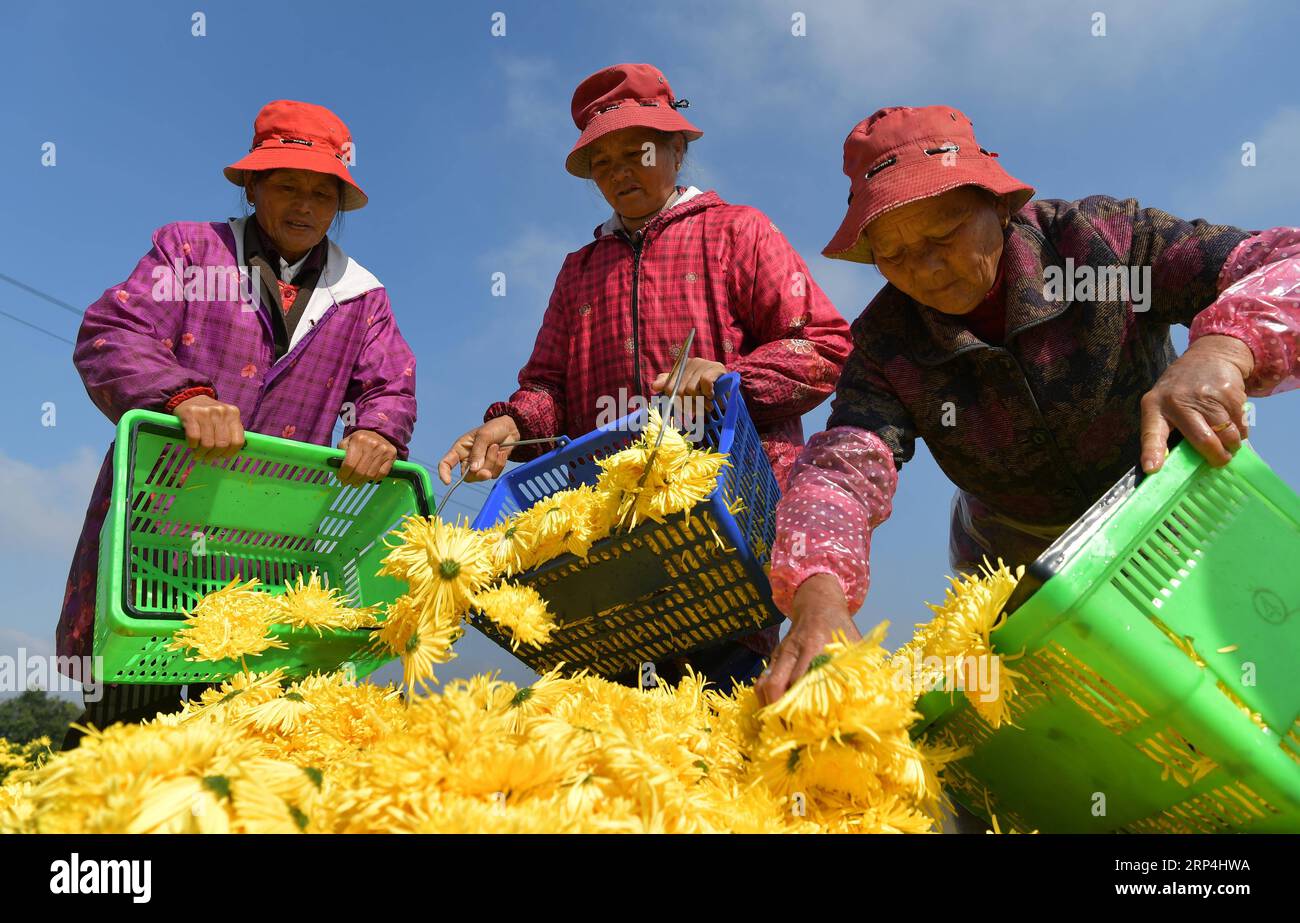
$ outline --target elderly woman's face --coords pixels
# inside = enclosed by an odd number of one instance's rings
[[[246,187],[249,200],[256,208],[258,225],[269,235],[276,249],[286,261],[295,262],[309,251],[326,236],[330,224],[336,216],[340,202],[339,179],[327,174],[298,169],[278,169],[249,180]]]
[[[631,127],[607,134],[590,145],[590,167],[591,177],[613,209],[625,218],[640,218],[658,211],[674,189],[684,147],[681,134],[674,134],[665,142],[660,132],[642,127]]]
[[[988,293],[995,280],[1003,246],[1003,229],[1009,213],[1005,201],[975,186],[965,186],[890,210],[872,221],[865,230],[877,265],[885,279],[916,301],[944,313],[958,315],[972,311]]]

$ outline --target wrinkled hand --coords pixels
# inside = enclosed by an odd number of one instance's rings
[[[200,461],[233,456],[245,445],[245,436],[238,406],[218,401],[205,395],[200,395],[184,401],[172,410],[184,426],[187,443],[195,458]]]
[[[703,396],[712,400],[714,382],[728,371],[726,366],[720,363],[700,358],[688,358],[684,364],[679,392],[679,396]],[[651,384],[652,391],[665,394],[671,393],[670,371],[657,376]]]
[[[340,441],[337,447],[346,451],[340,468],[339,480],[346,485],[357,486],[380,479],[388,475],[397,456],[397,448],[383,436],[368,430],[355,430]]]
[[[1195,340],[1185,353],[1169,366],[1150,391],[1141,399],[1141,460],[1143,471],[1149,473],[1159,470],[1167,454],[1166,444],[1171,428],[1177,428],[1214,467],[1226,465],[1248,435],[1245,413],[1246,392],[1245,382],[1253,369],[1253,355],[1245,342],[1229,336],[1208,335]]]
[[[850,642],[861,640],[861,636],[854,623],[838,580],[832,574],[820,573],[810,577],[801,584],[795,594],[791,628],[774,653],[770,666],[755,683],[754,687],[761,704],[768,705],[778,700],[794,681],[806,673],[812,660],[831,642],[834,634],[842,632]]]
[[[499,443],[521,439],[517,423],[508,414],[495,418],[465,433],[456,440],[439,464],[439,476],[444,484],[451,484],[451,468],[460,464],[468,482],[473,482],[496,478],[504,469],[514,446],[502,448]]]

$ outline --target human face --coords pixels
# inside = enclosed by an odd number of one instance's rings
[[[258,224],[268,235],[282,258],[291,263],[301,258],[324,238],[338,211],[340,200],[339,180],[332,175],[299,169],[278,169],[249,180],[246,189],[249,201],[256,208]]]
[[[962,315],[976,308],[993,286],[1003,247],[1003,231],[1010,213],[1004,200],[980,188],[967,185],[893,209],[874,219],[865,230],[877,266],[887,281],[916,301],[946,314]]]
[[[660,210],[674,190],[683,151],[683,142],[680,134],[673,134],[666,142],[661,132],[646,127],[629,127],[603,136],[590,145],[590,167],[591,177],[616,213],[628,220],[647,219]]]

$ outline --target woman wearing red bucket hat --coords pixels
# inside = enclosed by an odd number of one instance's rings
[[[867,594],[871,534],[889,515],[899,470],[921,437],[955,486],[950,533],[950,566],[973,574],[982,558],[1026,566],[1140,459],[1146,471],[1160,467],[1171,428],[1177,428],[1215,465],[1225,464],[1247,434],[1244,399],[1300,386],[1300,228],[1277,228],[1259,233],[1184,219],[1129,201],[1095,195],[1080,201],[1038,200],[977,143],[970,121],[954,108],[884,108],[854,127],[844,146],[844,171],[850,180],[849,211],[824,253],[832,258],[875,264],[888,282],[853,325],[854,348],[838,386],[826,431],[815,435],[794,466],[780,505],[771,576],[775,600],[793,624],[757,688],[766,702],[779,697],[837,630],[858,638],[852,618]],[[1189,349],[1176,357],[1168,332],[1174,322],[1191,326]]]
[[[253,215],[221,222],[174,222],[154,231],[153,245],[124,282],[109,288],[85,313],[72,358],[94,403],[114,422],[133,407],[176,413],[198,461],[236,454],[247,430],[327,446],[341,415],[345,421],[340,479],[355,485],[384,476],[395,458],[405,458],[416,416],[414,357],[399,331],[382,284],[326,236],[338,212],[364,207],[367,198],[349,174],[351,139],[347,126],[329,109],[307,103],[280,99],[265,106],[256,118],[251,152],[225,169],[226,179],[243,188]],[[71,569],[57,635],[59,655],[89,657],[94,619],[99,536],[111,494],[111,446],[93,492]],[[180,704],[182,686],[107,686],[80,721],[103,726],[117,720],[141,720]],[[80,736],[70,731],[67,746]]]
[[[710,395],[713,382],[726,371],[739,371],[746,403],[780,484],[804,440],[799,417],[829,397],[849,349],[847,324],[812,279],[805,263],[767,217],[755,208],[727,203],[715,192],[676,185],[686,144],[703,134],[678,111],[683,107],[660,70],[645,64],[620,64],[585,78],[574,93],[571,113],[581,134],[566,160],[568,173],[595,181],[614,214],[594,231],[595,240],[565,258],[531,357],[518,376],[519,388],[508,400],[488,407],[483,423],[456,440],[439,467],[445,483],[458,463],[473,481],[499,474],[508,458],[532,458],[550,446],[501,447],[501,443],[560,434],[581,435],[600,426],[603,405],[631,406],[628,398],[663,393],[678,350],[692,328],[697,332],[683,378],[684,396]],[[693,667],[721,684],[754,674],[776,643],[774,628],[691,658]],[[659,675],[671,681],[682,664],[660,665]]]

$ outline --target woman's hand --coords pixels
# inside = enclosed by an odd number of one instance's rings
[[[754,687],[761,704],[768,705],[779,699],[794,681],[807,672],[811,662],[832,639],[835,633],[842,632],[849,641],[859,641],[861,636],[847,608],[847,603],[837,577],[827,573],[817,573],[801,583],[795,594],[791,628],[774,653],[770,665],[755,683]]]
[[[397,456],[397,448],[383,436],[368,430],[355,430],[340,441],[337,447],[346,451],[340,468],[339,479],[344,485],[357,486],[380,479],[388,475]]]
[[[439,464],[439,476],[444,484],[451,484],[451,469],[457,464],[461,465],[467,481],[479,481],[496,478],[503,471],[513,447],[501,448],[500,443],[518,440],[521,435],[516,422],[508,414],[495,418],[467,432],[457,439]]]
[[[1214,467],[1226,465],[1249,433],[1245,419],[1246,381],[1253,369],[1253,354],[1245,343],[1231,336],[1207,335],[1192,342],[1187,351],[1168,367],[1150,391],[1141,399],[1141,461],[1144,472],[1151,473],[1162,467],[1167,452],[1166,445],[1171,427],[1176,427]]]
[[[727,372],[726,366],[720,363],[700,358],[688,358],[684,365],[679,392],[679,396],[703,396],[712,400],[714,382]],[[665,372],[657,376],[651,386],[653,391],[666,394],[671,393],[670,372]]]
[[[184,426],[187,443],[195,458],[202,461],[233,456],[245,445],[245,438],[239,408],[235,405],[223,403],[205,395],[200,395],[184,401],[176,406],[173,411]]]

